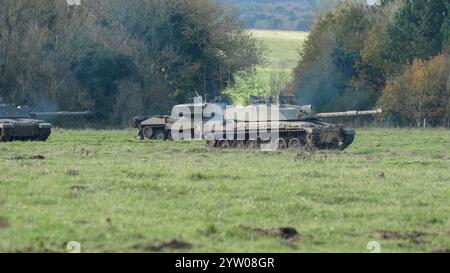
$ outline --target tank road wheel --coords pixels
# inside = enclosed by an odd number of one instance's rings
[[[289,149],[292,149],[297,150],[301,148],[302,147],[302,143],[301,143],[300,139],[296,138],[294,138],[289,141]]]
[[[159,140],[165,140],[166,138],[165,132],[162,130],[158,130],[154,132],[154,139]]]
[[[217,141],[216,142],[214,134],[210,133],[212,134],[208,134],[205,138],[205,142],[207,147],[212,148],[216,147]]]
[[[307,144],[309,144],[314,145],[314,141],[313,136],[312,134],[308,134],[306,138],[307,140]]]
[[[236,140],[238,141],[235,141],[234,147],[237,149],[244,149],[246,148],[245,141],[241,140]]]
[[[46,142],[44,141],[48,140],[49,137],[51,133],[51,128],[42,128],[44,129],[40,129],[40,130],[37,140],[42,141]]]
[[[217,148],[222,149],[226,149],[230,148],[230,144],[229,141],[228,141],[224,139],[220,140],[217,144]]]
[[[153,139],[153,129],[150,127],[145,127],[142,129],[143,135],[144,137],[148,139]]]
[[[274,148],[278,150],[283,150],[287,149],[287,144],[286,140],[283,139],[283,138],[279,138],[272,144],[274,144]]]
[[[0,129],[0,142],[6,142],[11,141],[11,136],[8,135],[7,132],[3,131],[5,130]]]
[[[256,140],[248,140],[246,144],[246,148],[249,149],[257,149],[258,147],[258,141]]]
[[[139,140],[143,140],[145,139],[143,130],[144,129],[140,128],[137,133],[137,137]]]
[[[327,148],[330,150],[338,150],[340,146],[339,141],[337,138],[335,139],[333,139],[331,143],[329,143]]]
[[[210,148],[212,148],[216,147],[216,141],[214,140],[206,140],[206,146]]]

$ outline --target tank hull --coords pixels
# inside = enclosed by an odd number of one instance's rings
[[[49,137],[51,133],[51,124],[39,120],[19,118],[14,119],[0,119],[0,142],[17,141],[46,141]]]
[[[248,122],[222,126],[219,123],[214,125],[210,124],[203,127],[204,138],[208,146],[219,148],[260,148],[264,145],[268,144],[273,148],[281,150],[290,148],[293,149],[304,147],[314,147],[318,149],[331,150],[344,150],[354,142],[355,132],[353,129],[333,124],[299,121],[283,122]]]

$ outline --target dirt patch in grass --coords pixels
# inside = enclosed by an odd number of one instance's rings
[[[35,249],[34,247],[30,246],[25,246],[25,247],[16,251],[13,252],[18,253],[22,253],[26,254],[35,253],[48,253],[52,254],[57,253],[57,252],[50,249],[45,248],[41,249]]]
[[[194,246],[191,243],[176,239],[175,239],[165,242],[155,243],[144,245],[140,244],[133,246],[133,249],[152,252],[160,252],[176,250],[185,250],[190,249]]]
[[[166,173],[158,172],[151,173],[143,172],[141,172],[127,171],[129,170],[125,171],[127,177],[133,179],[140,179],[147,178],[155,180],[168,176],[167,175]]]
[[[189,178],[193,181],[205,181],[215,179],[235,180],[237,180],[241,178],[237,175],[221,174],[210,174],[199,172],[194,172],[196,173],[192,173]]]
[[[3,229],[9,227],[9,223],[7,218],[0,216],[0,229]]]
[[[66,173],[67,176],[74,177],[79,175],[79,171],[77,170],[68,170]]]
[[[177,154],[181,152],[182,152],[182,150],[174,148],[170,148],[172,149],[168,149],[162,152],[166,153],[164,154]]]
[[[87,187],[85,186],[78,185],[74,185],[70,187],[70,189],[76,191],[80,191],[87,190]]]
[[[287,227],[283,227],[278,229],[279,236],[284,239],[287,239],[298,238],[299,234],[295,228]]]
[[[428,233],[419,231],[406,231],[404,232],[398,231],[378,230],[374,231],[379,235],[381,239],[386,240],[408,240],[414,243],[415,243],[419,244],[424,243],[424,237],[428,236]]]
[[[197,172],[192,174],[191,173],[190,179],[193,181],[201,181],[208,180],[209,176],[202,173]]]
[[[449,254],[450,252],[450,248],[447,248],[443,246],[438,246],[434,248],[432,252],[433,253],[442,253]]]
[[[196,148],[193,148],[186,150],[186,153],[198,154],[202,154],[210,152],[210,150],[208,148],[204,147],[200,147]]]
[[[241,225],[237,227],[247,232],[256,233],[265,236],[279,237],[284,239],[295,240],[300,239],[301,236],[295,228],[289,227],[284,227],[272,229],[269,229],[255,228]]]
[[[41,155],[38,155],[34,156],[27,157],[23,156],[18,156],[9,158],[8,160],[16,161],[31,160],[44,160],[46,159],[45,156]]]
[[[86,220],[77,220],[73,222],[76,224],[85,225],[92,223],[90,221]]]

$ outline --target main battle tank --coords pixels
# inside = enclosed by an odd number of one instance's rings
[[[15,105],[4,104],[0,102],[0,142],[19,140],[46,141],[51,134],[52,124],[51,124],[40,119],[46,117],[69,116],[86,116],[90,115],[90,112],[34,112],[28,111],[26,107],[15,106]]]
[[[208,146],[220,148],[255,148],[260,147],[264,144],[269,144],[275,149],[299,148],[307,145],[321,149],[330,149],[343,150],[353,143],[355,136],[355,130],[339,124],[328,123],[321,120],[322,118],[343,117],[354,117],[368,115],[373,115],[382,113],[381,109],[365,111],[355,111],[324,113],[315,113],[310,105],[297,106],[295,105],[272,105],[266,103],[249,106],[229,108],[225,110],[222,117],[217,117],[202,126],[201,130]]]

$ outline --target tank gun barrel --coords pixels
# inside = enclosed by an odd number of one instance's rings
[[[356,110],[352,111],[341,112],[321,113],[317,113],[316,116],[318,118],[324,118],[343,117],[352,117],[361,116],[374,115],[383,113],[382,109],[378,108],[380,109],[373,110],[359,111]]]
[[[73,112],[65,111],[62,111],[58,112],[33,112],[29,113],[33,116],[40,117],[72,117],[91,116],[92,114],[93,113],[89,111]]]

